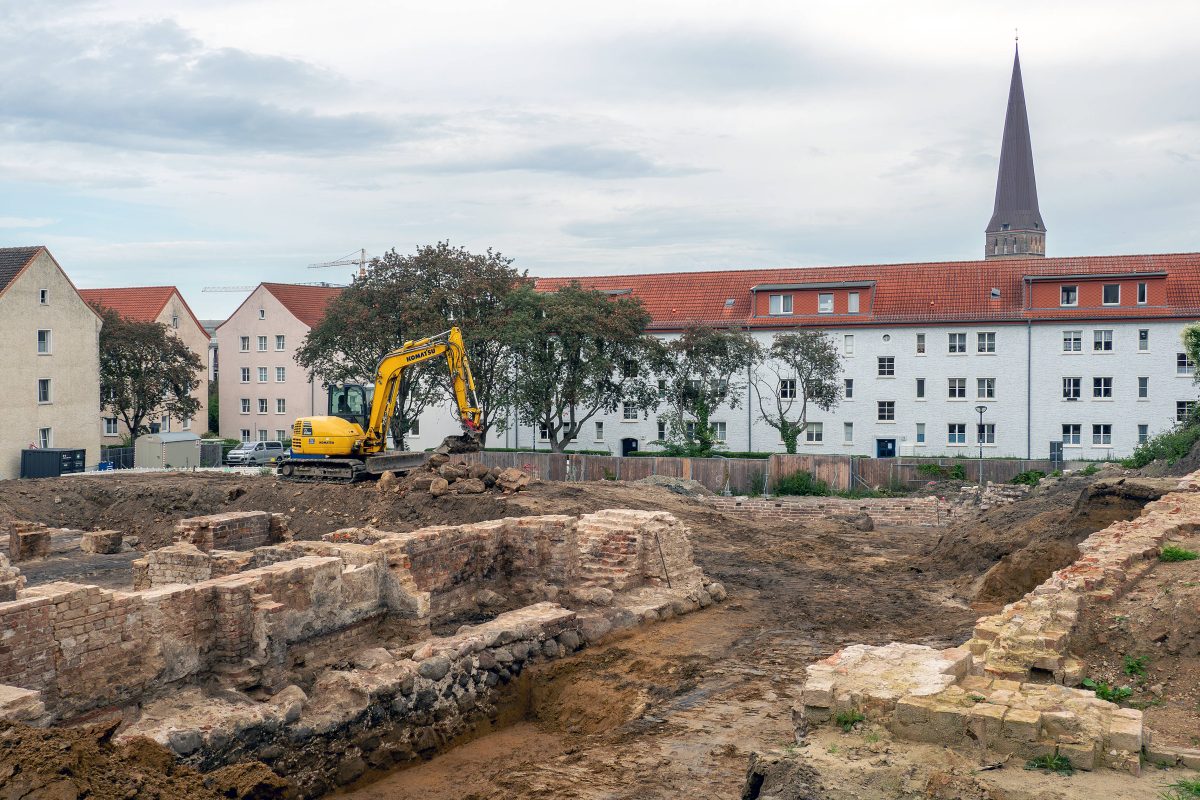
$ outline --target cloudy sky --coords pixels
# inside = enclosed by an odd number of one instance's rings
[[[727,2],[485,2],[130,0],[0,0],[0,245],[47,244],[81,287],[175,283],[201,317],[223,317],[242,299],[237,293],[201,293],[204,286],[346,279],[348,269],[311,270],[306,266],[357,251],[406,250],[444,238],[474,249],[498,248],[534,274],[553,275],[977,258],[990,211],[1013,44],[1018,25],[1041,201],[1051,256],[1200,250],[1200,5],[1193,2]]]

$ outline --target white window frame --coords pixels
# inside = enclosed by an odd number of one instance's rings
[[[257,352],[268,352],[268,337],[264,335],[258,335],[257,338]]]
[[[269,378],[269,372],[268,368],[264,366],[257,367],[258,383],[267,383]]]
[[[890,378],[895,377],[895,356],[877,356],[877,377],[882,378]]]
[[[789,400],[793,400],[798,397],[797,384],[797,380],[793,378],[785,378],[780,380],[778,388],[778,395],[780,399]]]
[[[549,441],[549,435],[548,426],[542,422],[538,422],[538,437],[539,441]]]
[[[37,355],[49,355],[53,354],[52,329],[37,329]],[[44,341],[42,334],[45,334]],[[43,340],[45,345],[43,350]]]
[[[1103,306],[1119,306],[1121,301],[1121,284],[1117,283],[1118,284],[1102,284],[1102,294],[1101,298]],[[1106,297],[1110,288],[1116,288],[1116,301],[1111,301],[1107,300]]]
[[[53,384],[51,378],[38,378],[36,383],[37,389],[36,397],[38,405],[48,405],[53,403]],[[44,400],[43,397],[43,387],[45,389]]]
[[[790,294],[774,294],[769,296],[769,314],[774,316],[789,315],[793,314],[793,296]]]
[[[115,417],[104,418],[104,436],[115,436],[119,435],[119,420]]]
[[[239,336],[239,342],[240,352],[250,352],[250,336]]]
[[[1148,399],[1149,380],[1149,376],[1140,376],[1137,378],[1138,382],[1138,399]]]
[[[1148,302],[1148,284],[1145,282],[1139,282],[1137,285],[1137,305],[1146,305]]]
[[[1104,447],[1111,447],[1111,424],[1105,423],[1097,423],[1092,425],[1092,442],[1093,446]]]
[[[249,398],[240,398],[240,414],[247,414],[251,413],[251,404]]]
[[[48,288],[40,288],[39,291],[39,304],[44,306],[49,304],[49,292]]]
[[[1148,430],[1149,428],[1148,424],[1140,423],[1137,426],[1137,444],[1143,444],[1148,440],[1149,436]]]
[[[1184,400],[1180,401],[1176,400],[1176,411],[1175,418],[1176,422],[1182,422],[1187,418],[1189,411],[1194,410],[1196,406],[1196,400]]]
[[[895,422],[895,400],[879,400],[877,403],[877,412],[876,421],[881,422],[890,423]]]
[[[627,400],[622,402],[622,422],[636,422],[639,418],[639,408],[636,403]]]
[[[996,396],[996,378],[992,377],[982,377],[977,379],[977,399],[982,400],[995,400]]]
[[[258,320],[265,320],[266,314],[264,307],[263,308],[258,309]]]
[[[854,334],[845,334],[843,338],[843,349],[844,355],[850,356],[854,355]]]
[[[843,422],[843,435],[844,443],[851,444],[854,442],[854,422]]]
[[[966,332],[952,332],[948,334],[948,354],[959,355],[964,355],[967,353],[966,344]]]
[[[823,444],[823,422],[809,422],[806,427],[805,432],[805,442],[808,444]]]
[[[922,377],[916,379],[915,388],[915,397],[919,400],[924,400],[926,397],[926,379]]]
[[[251,440],[251,433],[250,429],[240,429],[241,439],[242,442],[247,442]]]
[[[594,421],[594,442],[602,442],[604,439],[604,425],[603,421]]]
[[[1061,440],[1064,446],[1068,447],[1073,446],[1077,447],[1081,445],[1081,435],[1082,425],[1077,423],[1064,423],[1062,426]]]
[[[958,377],[948,378],[948,389],[947,400],[965,400],[967,396],[966,393],[966,378]]]
[[[966,446],[966,423],[947,423],[947,446]]]
[[[286,383],[286,367],[282,366],[277,366],[275,369],[275,378],[277,383]]]
[[[1062,396],[1064,400],[1081,400],[1081,392],[1082,378],[1073,376],[1064,376],[1062,379]]]
[[[819,314],[830,314],[834,313],[835,307],[834,293],[818,293],[818,305],[817,309]]]
[[[916,345],[915,354],[921,356],[926,355],[926,333],[916,333]]]
[[[1138,339],[1137,352],[1149,352],[1150,329],[1138,329]]]
[[[1093,352],[1113,352],[1114,348],[1113,341],[1113,329],[1093,329]]]
[[[53,431],[52,427],[43,427],[38,429],[38,437],[39,447],[42,449],[47,449],[53,447]]]
[[[852,314],[860,313],[860,292],[849,292],[847,296],[847,313]]]
[[[1079,303],[1079,289],[1078,285],[1060,285],[1060,307],[1077,307]],[[1067,292],[1070,292],[1073,298],[1071,302],[1066,302]]]
[[[724,421],[710,421],[715,441],[723,443],[727,441],[727,423]]]
[[[844,378],[843,392],[843,396],[845,400],[853,401],[854,397],[854,378]]]
[[[976,423],[977,433],[977,445],[981,444],[985,446],[995,445],[995,423],[984,423],[982,424]]]
[[[257,414],[265,414],[269,413],[269,404],[268,399],[264,398],[258,398],[257,403]]]
[[[1113,398],[1113,377],[1097,376],[1093,378],[1093,393],[1092,398],[1098,400],[1108,400]]]
[[[1183,376],[1190,376],[1194,374],[1195,370],[1195,364],[1191,360],[1189,356],[1186,352],[1177,353],[1176,366],[1176,375]]]
[[[276,414],[286,414],[286,398],[276,398]]]
[[[282,352],[286,350],[286,336],[278,333],[275,337],[275,348],[277,352]]]
[[[251,367],[240,367],[240,373],[241,383],[246,384],[251,382]]]
[[[1082,330],[1063,330],[1063,347],[1062,352],[1067,353],[1082,353]]]
[[[915,432],[915,446],[924,446],[926,443],[926,423],[922,422],[916,423]]]
[[[977,353],[984,354],[992,354],[996,353],[996,332],[977,332]]]

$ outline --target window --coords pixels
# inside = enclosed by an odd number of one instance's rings
[[[258,311],[258,319],[263,320],[264,320],[266,315],[265,313],[265,309],[260,308]]]
[[[268,381],[268,367],[258,367],[257,371],[258,375],[258,382],[263,383]]]
[[[420,437],[420,417],[411,420],[409,424],[408,437]]]
[[[823,443],[823,423],[819,422],[812,422],[807,425],[805,432],[806,443]]]
[[[854,395],[854,379],[844,379],[844,399],[853,399]]]
[[[818,293],[818,313],[833,313],[834,309],[834,295],[831,293]]]
[[[268,336],[257,336],[257,348],[259,352],[263,352],[267,351],[268,347]]]
[[[1081,431],[1081,425],[1077,424],[1062,424],[1062,441],[1064,445],[1080,445]]]
[[[1185,422],[1195,409],[1196,401],[1187,400],[1189,401],[1176,401],[1176,422]]]
[[[845,422],[843,425],[843,434],[844,442],[848,444],[853,442],[854,430],[854,426],[852,422]]]
[[[38,403],[43,404],[47,404],[51,402],[51,379],[44,378],[37,381],[37,395]]]
[[[173,314],[171,324],[173,329],[178,329],[179,325],[179,317]]]
[[[782,399],[795,399],[797,395],[796,379],[781,379],[779,386],[779,397]]]
[[[118,420],[115,418],[104,418],[104,432],[106,436],[114,436],[118,435]]]
[[[1063,352],[1081,352],[1082,348],[1082,331],[1076,330],[1072,331],[1063,331]]]
[[[1149,329],[1139,329],[1138,334],[1138,344],[1137,348],[1139,352],[1147,352],[1149,349]]]
[[[925,399],[925,378],[916,378],[916,399]]]
[[[638,361],[631,359],[627,359],[623,361],[622,368],[623,377],[628,378],[635,378],[638,374]]]
[[[39,446],[42,449],[46,449],[53,446],[52,429],[48,427],[39,428],[38,436]]]
[[[769,313],[773,315],[793,314],[793,304],[792,306],[793,297],[790,295],[769,295]]]
[[[1065,285],[1060,287],[1060,306],[1076,306],[1078,303],[1078,287],[1075,285]]]
[[[878,421],[895,421],[895,401],[877,401],[877,417]]]
[[[240,371],[242,383],[249,383],[251,378],[250,379],[251,372],[249,367],[242,367]]]
[[[258,441],[262,442],[266,442],[268,439],[268,431],[265,429],[258,431]]]
[[[251,433],[249,429],[241,429],[241,441],[245,442],[250,440]]]
[[[1102,288],[1102,305],[1120,305],[1120,284],[1104,284]]]
[[[275,441],[282,442],[286,441],[288,437],[288,433],[286,430],[278,429],[275,432]]]
[[[1064,400],[1078,400],[1081,395],[1081,378],[1077,377],[1065,377],[1062,379],[1063,393]]]
[[[1093,380],[1093,398],[1106,399],[1111,399],[1112,395],[1112,377],[1095,377]]]
[[[1094,330],[1093,350],[1097,352],[1106,351],[1112,351],[1113,347],[1112,330]]]
[[[996,378],[977,378],[977,399],[984,400],[995,400],[995,390]]]
[[[977,432],[977,444],[991,445],[995,444],[995,425],[991,423],[976,424]]]
[[[666,440],[667,436],[667,424],[665,420],[661,418],[657,420],[657,438],[660,442]]]
[[[240,403],[241,413],[246,414],[250,413],[250,400],[247,398],[241,398]]]
[[[286,382],[286,368],[281,366],[275,368],[276,383],[282,383]]]
[[[981,332],[977,334],[977,352],[982,353],[996,353],[996,334],[993,332]]]
[[[966,333],[950,333],[948,336],[948,352],[953,354],[958,353],[966,353]]]
[[[248,352],[250,349],[250,336],[241,336],[240,339],[240,350],[243,352]]]
[[[39,305],[48,305],[48,289],[43,288],[39,290]]]
[[[965,399],[966,395],[966,378],[950,378],[948,381],[948,399]]]
[[[1149,377],[1138,377],[1138,399],[1148,399],[1148,385]]]
[[[851,356],[854,352],[854,337],[851,333],[844,335],[844,353]]]
[[[1142,305],[1146,304],[1148,301],[1148,285],[1144,282],[1139,282],[1137,285],[1137,304]]]
[[[547,425],[544,423],[538,423],[538,436],[539,440],[544,441],[548,441],[549,437],[549,433]]]
[[[712,428],[715,440],[719,442],[725,442],[727,434],[727,426],[725,421],[716,421],[711,423]]]
[[[286,413],[286,398],[276,398],[276,414],[282,414]]]
[[[878,356],[877,373],[879,377],[894,377],[895,373],[894,364],[894,357],[890,356]]]
[[[860,309],[860,294],[857,292],[849,292],[847,299],[847,313],[859,313]]]
[[[916,423],[916,444],[921,445],[925,444],[926,440],[926,427],[925,423]]]
[[[947,443],[951,445],[961,445],[966,443],[966,425],[963,423],[950,423],[948,426],[948,432]]]
[[[1107,446],[1111,445],[1111,424],[1094,424],[1092,427],[1092,442],[1094,446]]]
[[[636,403],[631,401],[624,401],[622,405],[622,418],[626,421],[636,421],[638,418],[638,407]]]
[[[1148,439],[1148,424],[1137,424],[1137,440],[1138,444],[1144,444]]]
[[[916,353],[923,356],[926,352],[926,338],[924,333],[918,333],[916,336]]]
[[[286,348],[286,339],[285,335],[275,335],[275,347],[276,351],[284,351]]]
[[[1190,358],[1187,353],[1177,353],[1177,375],[1192,375],[1195,371],[1195,364]]]
[[[266,414],[268,411],[268,400],[264,398],[260,398],[257,403],[258,413],[262,414]]]
[[[598,442],[603,441],[604,435],[604,424],[601,420],[594,423],[594,440]]]

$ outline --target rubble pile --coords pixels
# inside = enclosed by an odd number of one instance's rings
[[[412,470],[402,477],[391,471],[382,474],[377,485],[379,493],[393,492],[403,495],[416,492],[424,492],[436,498],[452,493],[466,495],[492,493],[510,494],[523,490],[528,486],[531,477],[525,471],[512,467],[502,469],[477,463],[471,464],[461,460],[454,460],[448,455],[437,453],[431,455],[423,469]]]

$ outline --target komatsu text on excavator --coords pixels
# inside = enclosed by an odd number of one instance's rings
[[[422,466],[431,454],[424,452],[387,451],[386,446],[389,424],[394,412],[399,389],[407,371],[426,361],[445,355],[463,434],[449,437],[433,452],[458,453],[478,451],[482,411],[475,397],[475,388],[460,328],[454,327],[435,336],[409,342],[382,357],[377,365],[373,387],[351,384],[329,386],[328,416],[301,417],[294,422],[291,452],[278,462],[278,473],[288,480],[346,482],[377,476],[386,471],[403,472]]]

